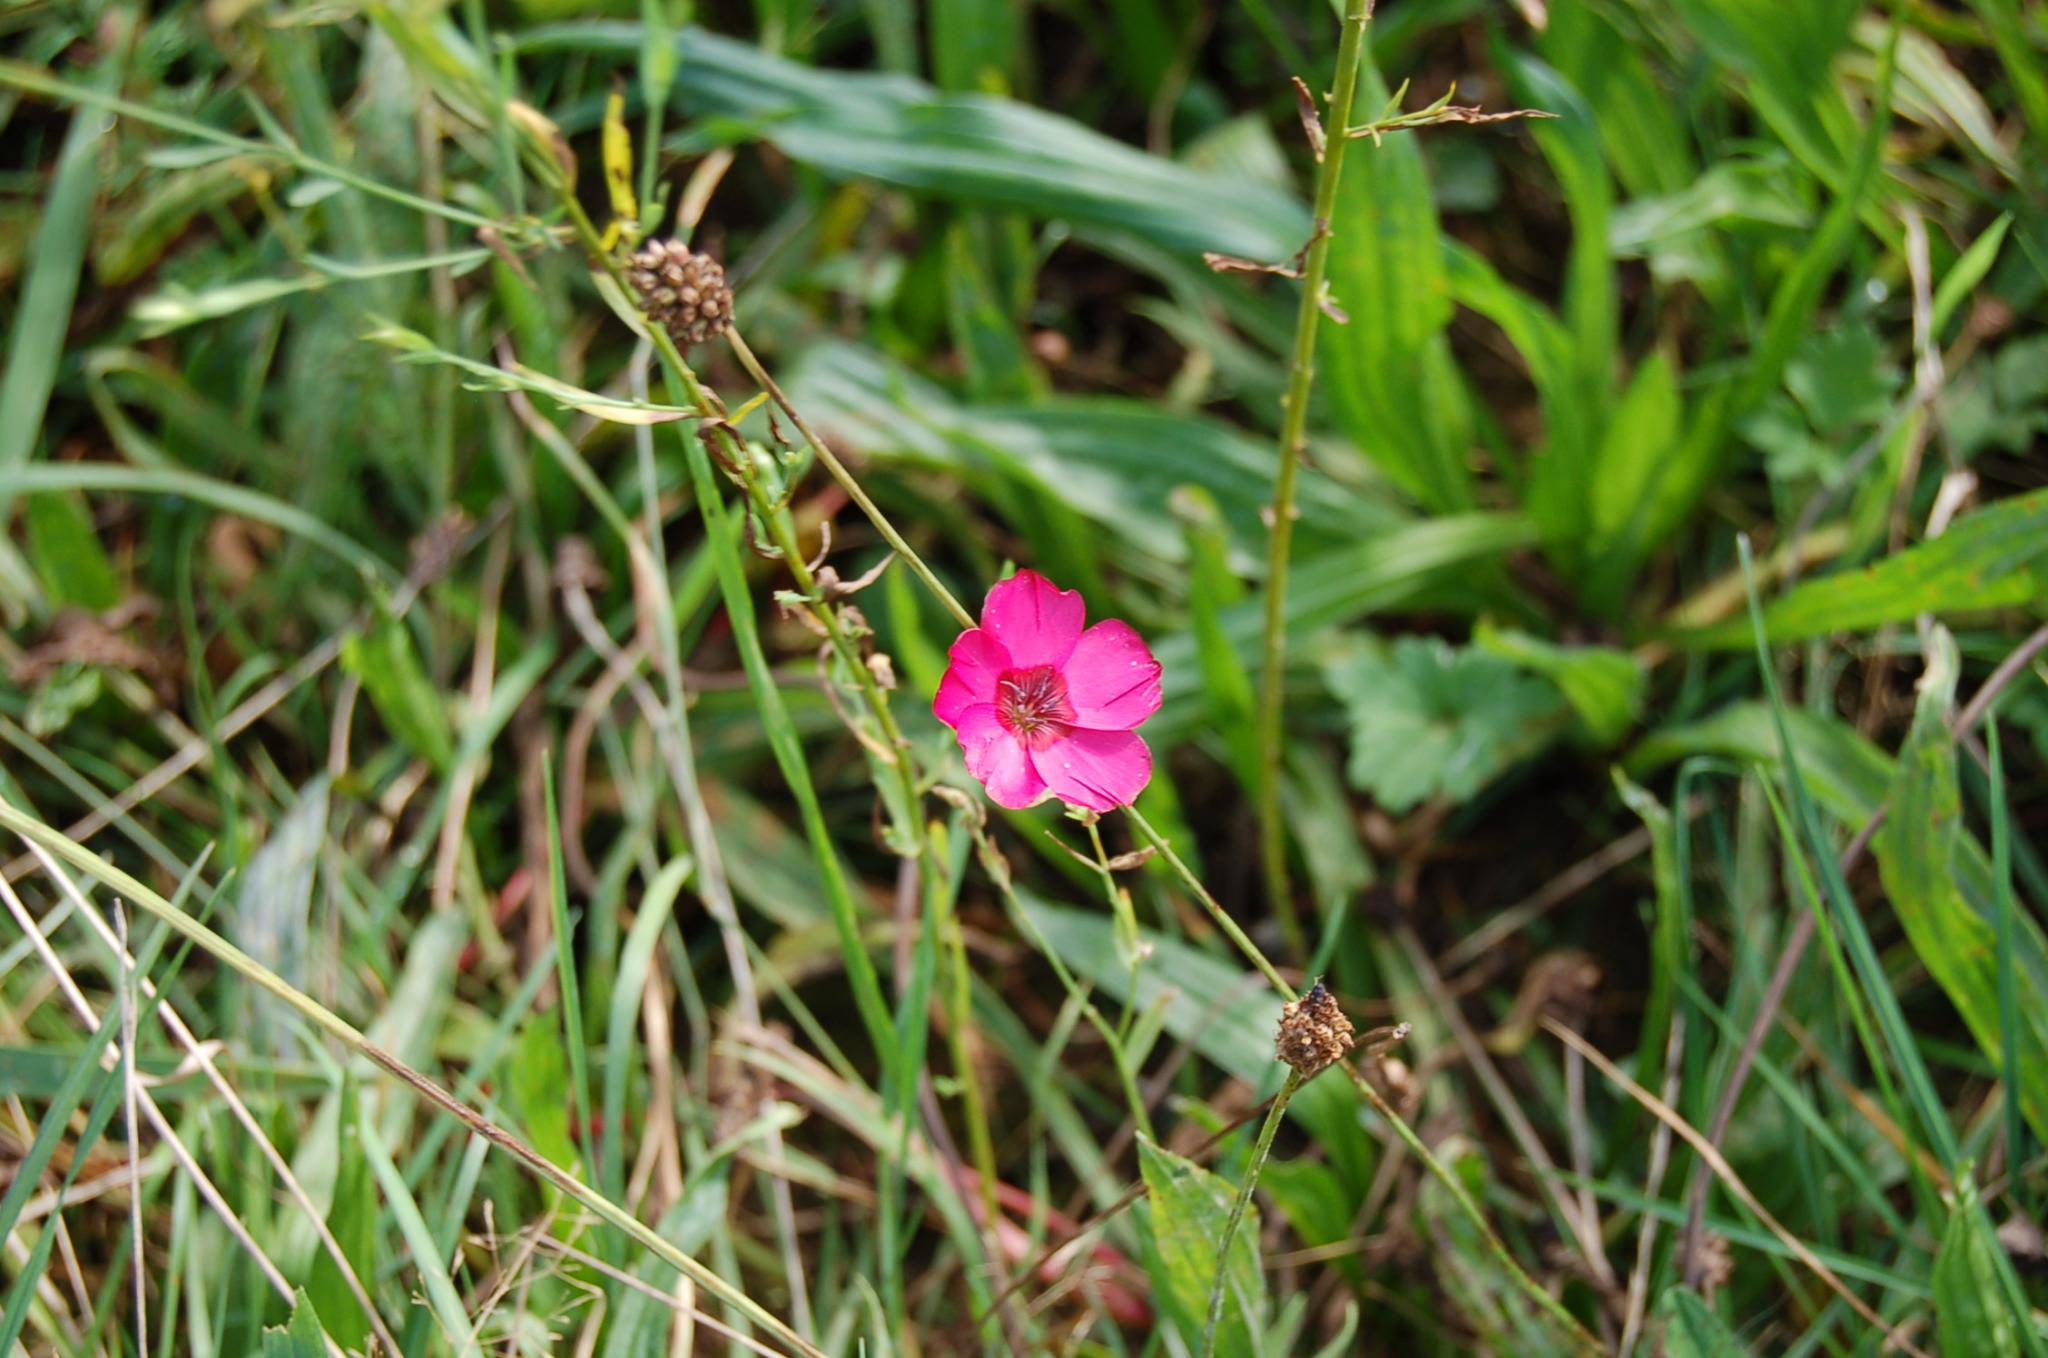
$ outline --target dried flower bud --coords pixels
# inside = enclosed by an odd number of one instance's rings
[[[1304,1076],[1313,1075],[1346,1055],[1352,1044],[1354,1028],[1333,996],[1319,980],[1301,998],[1284,1005],[1276,1039],[1276,1053],[1280,1060]]]
[[[723,334],[731,323],[733,298],[721,265],[707,254],[694,252],[682,240],[649,241],[630,260],[628,275],[649,318],[666,330],[679,347],[686,348]]]

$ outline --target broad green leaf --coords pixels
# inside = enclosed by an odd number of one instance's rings
[[[955,346],[965,363],[970,397],[978,401],[1030,398],[1041,394],[1045,384],[1034,359],[1027,352],[1017,325],[998,300],[985,262],[978,253],[970,223],[959,222],[947,232],[943,243],[947,318]]]
[[[1541,533],[1546,551],[1568,568],[1574,568],[1587,550],[1585,523],[1603,498],[1615,494],[1606,479],[1607,449],[1595,447],[1599,414],[1608,399],[1603,372],[1597,397],[1586,394],[1591,386],[1574,332],[1541,302],[1505,281],[1484,257],[1461,243],[1446,241],[1443,252],[1445,280],[1455,300],[1497,324],[1526,366],[1543,414],[1543,440],[1529,451],[1524,465],[1526,511]],[[1632,444],[1626,451],[1630,459],[1646,455]]]
[[[1590,523],[1593,539],[1588,555],[1597,561],[1632,540],[1646,511],[1648,495],[1660,477],[1663,459],[1669,457],[1680,441],[1683,410],[1674,366],[1662,348],[1643,358],[1613,411],[1596,458],[1590,491]]]
[[[103,612],[121,602],[121,583],[101,544],[85,501],[75,492],[49,492],[28,496],[24,508],[29,558],[53,607],[75,606],[95,612]]]
[[[1854,0],[1812,0],[1807,4],[1777,5],[1747,0],[1678,0],[1677,19],[1714,60],[1747,77],[1747,94],[1766,124],[1818,176],[1833,186],[1842,182],[1856,132],[1855,121],[1829,71],[1836,56],[1848,42],[1850,21],[1860,7]]]
[[[1472,580],[1505,553],[1531,545],[1535,536],[1528,521],[1517,516],[1478,513],[1431,518],[1304,558],[1295,565],[1287,601],[1287,629],[1293,649],[1318,630],[1352,622],[1379,611],[1404,607]],[[1200,720],[1199,664],[1192,633],[1174,633],[1155,640],[1153,648],[1163,667],[1164,704],[1144,730],[1163,741],[1181,738]],[[1241,655],[1256,655],[1263,624],[1262,600],[1250,599],[1225,609],[1219,620],[1231,646]],[[1463,594],[1453,591],[1453,597],[1473,607]]]
[[[932,73],[939,87],[950,92],[999,92],[1009,85],[1028,47],[1019,41],[1024,5],[1020,0],[955,0],[951,3],[930,6],[927,11]]]
[[[1432,510],[1447,511],[1469,507],[1473,492],[1466,460],[1472,416],[1443,332],[1453,312],[1429,181],[1414,134],[1358,140],[1347,152],[1329,230],[1327,281],[1332,299],[1349,319],[1342,325],[1325,319],[1317,333],[1319,387],[1336,425],[1403,489]],[[1362,117],[1385,104],[1389,95],[1369,55],[1363,57],[1357,105]]]
[[[1996,1255],[2004,1248],[1990,1233],[1975,1184],[1966,1176],[1961,1182],[1934,1264],[1932,1282],[1939,1350],[1943,1358],[2019,1358],[2022,1341],[2013,1314],[2002,1296]]]
[[[1478,647],[1552,680],[1569,703],[1594,742],[1604,747],[1614,744],[1624,736],[1641,715],[1647,677],[1642,663],[1632,654],[1605,646],[1556,644],[1514,629],[1499,629],[1482,620],[1472,636]]]
[[[262,1358],[327,1358],[327,1334],[323,1329],[321,1319],[307,1290],[303,1288],[298,1291],[288,1325],[282,1327],[266,1328],[262,1334],[263,1347]],[[339,1342],[344,1342],[338,1332],[332,1336]]]
[[[1766,605],[1763,617],[1768,639],[1775,643],[1867,630],[1927,613],[1972,613],[2029,604],[2044,593],[2043,558],[2048,556],[2048,489],[2003,499],[1956,520],[1941,537],[1919,543],[1869,565],[1805,580]],[[1693,649],[1738,649],[1752,644],[1748,619],[1739,617],[1715,626],[1677,634],[1675,639]]]
[[[1552,688],[1508,661],[1475,648],[1455,650],[1439,637],[1402,636],[1390,644],[1364,641],[1325,664],[1325,681],[1350,713],[1350,781],[1395,815],[1430,797],[1441,796],[1456,802],[1468,801],[1496,776],[1555,735],[1560,703]]]
[[[1659,1319],[1663,1327],[1664,1351],[1668,1358],[1749,1358],[1749,1353],[1710,1306],[1696,1292],[1675,1284],[1665,1291],[1658,1307]]]
[[[339,1151],[332,1204],[326,1219],[327,1228],[358,1278],[373,1295],[377,1276],[377,1201],[374,1178],[360,1141],[357,1088],[352,1074],[344,1077],[340,1108]],[[369,1321],[330,1253],[323,1247],[316,1253],[303,1295],[325,1317],[328,1333],[346,1349],[361,1351],[370,1332]]]
[[[1945,629],[1936,628],[1924,675],[1913,729],[1901,751],[1889,791],[1890,815],[1874,846],[1886,892],[1917,955],[1961,1015],[1980,1049],[2002,1069],[1996,919],[1966,897],[1959,862],[1966,841],[1950,718],[1958,669],[1956,647]],[[2048,995],[2037,984],[2048,964],[2048,946],[2031,916],[2017,911],[2011,922],[2018,1004],[2016,1087],[2012,1090],[2036,1135],[2048,1140]]]
[[[1872,325],[1866,320],[1862,323],[1843,323],[1811,336],[1787,365],[1784,383],[1820,433],[1831,433],[1853,424],[1875,423],[1888,413],[1902,379],[1895,365],[1886,362],[1881,341]]]
[[[561,1023],[556,1015],[541,1013],[531,1017],[522,1032],[508,1078],[508,1096],[534,1149],[560,1167],[575,1173],[581,1161],[570,1129],[569,1073],[561,1037]]]
[[[1150,1211],[1152,1277],[1160,1301],[1191,1350],[1199,1343],[1208,1310],[1208,1299],[1218,1271],[1221,1240],[1235,1193],[1230,1184],[1199,1166],[1140,1137],[1140,1160]],[[1257,1248],[1258,1233],[1257,1208],[1249,1205],[1228,1255],[1223,1313],[1216,1332],[1216,1355],[1257,1358],[1259,1337],[1267,1318],[1266,1288]]]
[[[421,665],[404,622],[390,615],[382,615],[365,631],[345,639],[341,657],[343,667],[359,679],[375,710],[395,738],[438,771],[446,772],[455,759],[447,709]]]
[[[1209,175],[1125,145],[1070,119],[1010,100],[982,94],[944,94],[909,76],[844,72],[801,65],[748,43],[686,27],[673,35],[679,60],[673,96],[686,112],[720,118],[719,132],[730,139],[759,136],[793,159],[837,177],[873,179],[943,200],[1017,209],[1037,216],[1126,230],[1189,256],[1208,250],[1275,262],[1291,257],[1308,237],[1309,216],[1300,202],[1260,184]],[[620,60],[631,59],[643,41],[640,24],[593,21],[530,29],[515,44],[524,52],[572,50]],[[559,119],[566,132],[581,132],[601,116],[596,107]]]

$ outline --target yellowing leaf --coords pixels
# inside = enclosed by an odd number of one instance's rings
[[[607,234],[608,244],[614,232],[625,224],[637,222],[638,210],[633,185],[633,152],[631,138],[625,122],[624,85],[615,82],[606,102],[602,130],[602,154],[604,175],[615,220]]]

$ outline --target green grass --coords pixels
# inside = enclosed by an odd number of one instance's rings
[[[2048,1355],[2048,1159],[2048,330],[2048,28],[2027,4],[1552,0],[1546,8],[1390,0],[1342,50],[1344,5],[1041,0],[383,8],[83,4],[11,10],[0,74],[0,904],[0,1355],[450,1354],[1703,1355]],[[1141,632],[1165,667],[1144,796],[1093,821],[993,806],[930,708],[953,639],[1011,565],[1035,568]],[[672,234],[716,255],[736,285],[737,333],[682,352],[639,313],[622,266],[637,241]],[[1306,1082],[1275,1059],[1281,1003],[1320,976],[1369,1040]],[[1313,154],[1290,76],[1310,92],[1327,150]]]

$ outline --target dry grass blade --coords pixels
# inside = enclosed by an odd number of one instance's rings
[[[1576,1033],[1545,1015],[1541,1025],[1571,1048],[1578,1051],[1617,1087],[1621,1088],[1695,1150],[1726,1188],[1804,1265],[1861,1317],[1886,1337],[1888,1343],[1913,1358],[1931,1358],[1926,1352],[1913,1344],[1902,1327],[1893,1326],[1843,1282],[1832,1269],[1777,1220],[1743,1182],[1712,1142],[1657,1096],[1644,1089]]]
[[[645,1224],[467,1105],[246,954],[223,937],[170,904],[144,884],[5,802],[0,800],[0,826],[45,847],[151,913],[225,965],[298,1012],[319,1030],[369,1061],[542,1178],[715,1295],[804,1358],[826,1358],[822,1352],[730,1282],[679,1249]],[[279,1276],[273,1280],[289,1295],[290,1289]],[[252,1240],[247,1246],[260,1257]],[[187,1171],[199,1175],[195,1163]]]

